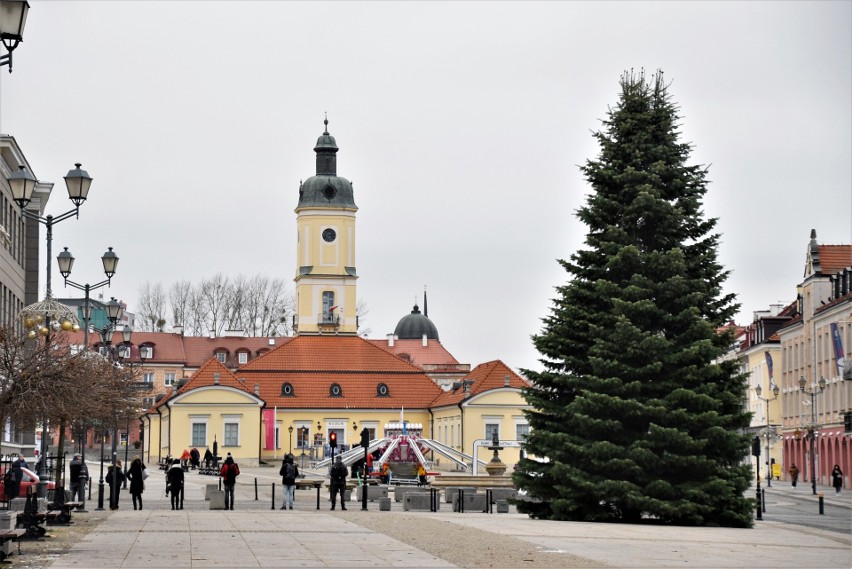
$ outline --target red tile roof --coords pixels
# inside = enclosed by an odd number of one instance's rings
[[[372,339],[368,341],[389,352],[419,367],[426,365],[456,365],[459,363],[446,349],[438,340],[428,340],[427,346],[422,346],[422,340],[416,339],[394,340],[394,345],[390,347],[388,339]]]
[[[229,371],[227,367],[216,359],[212,358],[203,364],[184,385],[179,388],[176,395],[181,395],[196,388],[212,386],[217,384],[217,374],[218,376],[218,384],[222,386],[231,387],[255,396],[254,391],[241,382]]]
[[[215,353],[222,351],[226,352],[229,363],[236,365],[236,353],[241,352],[249,353],[249,361],[292,339],[292,337],[277,337],[273,338],[261,337],[202,337],[184,336],[183,341],[186,357],[186,366],[191,367],[199,367]]]
[[[846,268],[852,268],[852,245],[818,245],[819,255],[820,272],[824,275],[832,275]]]
[[[387,352],[369,341],[356,336],[297,336],[290,341],[237,370],[234,375],[252,389],[256,383],[267,407],[292,408],[320,408],[327,409],[360,408],[369,409],[426,408],[442,390],[420,369]],[[293,396],[282,396],[282,388],[285,383],[291,384]],[[340,387],[341,396],[331,396],[331,387],[334,383]],[[388,396],[379,396],[378,389],[381,383],[388,388]]]
[[[432,407],[457,404],[463,400],[487,391],[506,387],[519,389],[530,386],[529,382],[517,374],[499,359],[484,363],[478,366],[465,377],[462,383],[472,381],[467,392],[462,387],[442,393],[432,402]],[[507,375],[509,379],[508,387],[506,383]]]

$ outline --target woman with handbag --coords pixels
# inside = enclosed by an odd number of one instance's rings
[[[129,491],[132,497],[134,510],[137,510],[137,501],[138,503],[138,509],[142,511],[142,494],[144,490],[144,480],[148,477],[148,472],[145,466],[142,462],[140,458],[135,458],[132,462],[128,472],[128,478],[130,482],[129,487]]]

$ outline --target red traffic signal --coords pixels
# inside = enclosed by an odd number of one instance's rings
[[[330,448],[336,448],[337,446],[337,436],[336,432],[331,432],[329,435],[329,444]]]

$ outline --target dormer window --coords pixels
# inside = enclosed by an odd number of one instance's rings
[[[290,382],[286,382],[282,384],[281,392],[281,396],[286,397],[295,397],[293,387]]]
[[[238,358],[238,364],[241,365],[246,364],[248,361],[248,355],[250,355],[246,352],[238,352],[237,356]]]
[[[226,362],[226,358],[227,356],[226,352],[216,352],[214,355],[217,360],[218,361],[223,364]]]
[[[333,397],[342,397],[342,390],[340,385],[335,383],[330,385],[330,396]]]
[[[387,385],[383,383],[379,383],[377,387],[377,396],[380,397],[389,397],[389,389]]]

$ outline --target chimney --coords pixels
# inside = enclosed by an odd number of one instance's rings
[[[178,326],[173,326],[173,332],[178,335],[183,336],[184,329],[183,326],[177,325]]]
[[[255,384],[254,387],[254,391],[255,395],[259,397],[259,384]]]
[[[214,385],[219,385],[220,383],[220,373],[217,372],[213,374]]]
[[[509,387],[510,385],[510,377],[509,375],[505,375],[504,378],[504,385],[505,387]]]
[[[269,337],[268,340],[268,345],[273,346],[277,343],[276,342],[275,338],[271,337]]]
[[[395,335],[393,334],[387,334],[388,342],[388,347],[394,347]]]
[[[424,333],[422,337],[422,345],[423,347],[427,347],[428,345],[428,339],[427,334]]]
[[[215,338],[215,330],[211,329],[212,330],[209,330],[208,336],[211,340]]]

